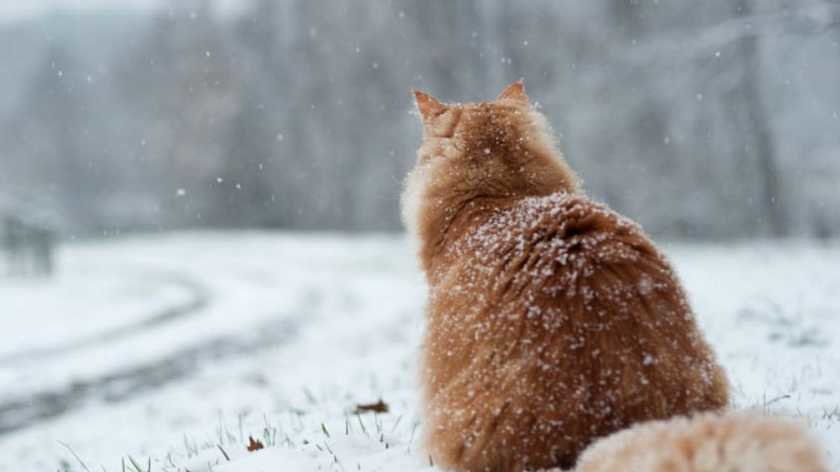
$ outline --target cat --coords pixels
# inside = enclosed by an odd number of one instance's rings
[[[434,464],[457,471],[507,472],[573,466],[584,449],[595,440],[640,422],[723,409],[728,403],[728,380],[699,330],[683,290],[668,261],[638,225],[584,195],[579,179],[557,149],[547,119],[529,103],[522,80],[507,87],[493,102],[445,104],[419,90],[414,93],[424,132],[415,168],[408,175],[401,201],[404,224],[417,239],[419,261],[428,283],[427,327],[421,357],[421,375],[425,445]]]

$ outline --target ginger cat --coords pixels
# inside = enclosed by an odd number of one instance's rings
[[[416,167],[409,175],[402,201],[404,222],[419,240],[419,260],[429,283],[428,324],[422,356],[425,444],[435,464],[458,471],[508,472],[574,465],[582,450],[595,440],[640,422],[724,408],[728,401],[728,382],[698,328],[683,291],[669,263],[638,225],[581,194],[578,179],[557,150],[545,117],[531,106],[521,81],[508,86],[494,102],[445,105],[423,92],[414,92],[425,132]]]

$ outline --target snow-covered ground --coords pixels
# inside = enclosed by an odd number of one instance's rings
[[[361,237],[259,233],[186,233],[73,244],[62,247],[59,274],[51,280],[0,280],[0,471],[121,470],[246,472],[312,470],[408,471],[436,469],[418,448],[419,424],[416,408],[415,361],[422,331],[423,281],[414,264],[411,249],[402,238],[387,236]],[[791,242],[718,245],[671,245],[666,248],[688,289],[700,320],[733,381],[737,409],[749,407],[802,418],[830,452],[833,469],[840,471],[840,244]],[[355,406],[381,399],[389,406],[389,413],[354,415]],[[266,447],[253,453],[246,450],[250,435]]]

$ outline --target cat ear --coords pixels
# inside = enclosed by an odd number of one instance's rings
[[[446,106],[433,97],[419,90],[413,90],[417,108],[424,122],[427,122],[446,111]]]
[[[507,86],[499,95],[496,100],[511,100],[526,105],[529,103],[529,99],[525,92],[524,79],[520,79],[515,82]]]

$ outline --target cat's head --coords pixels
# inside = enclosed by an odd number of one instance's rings
[[[531,105],[521,80],[507,86],[495,100],[481,103],[445,104],[423,92],[413,91],[423,130],[423,142],[419,149],[416,166],[408,176],[402,198],[402,212],[404,224],[414,234],[422,237],[422,223],[435,224],[435,215],[453,211],[466,200],[478,198],[503,199],[548,194],[560,191],[576,192],[579,184],[576,176],[556,148],[553,135],[545,117]]]

